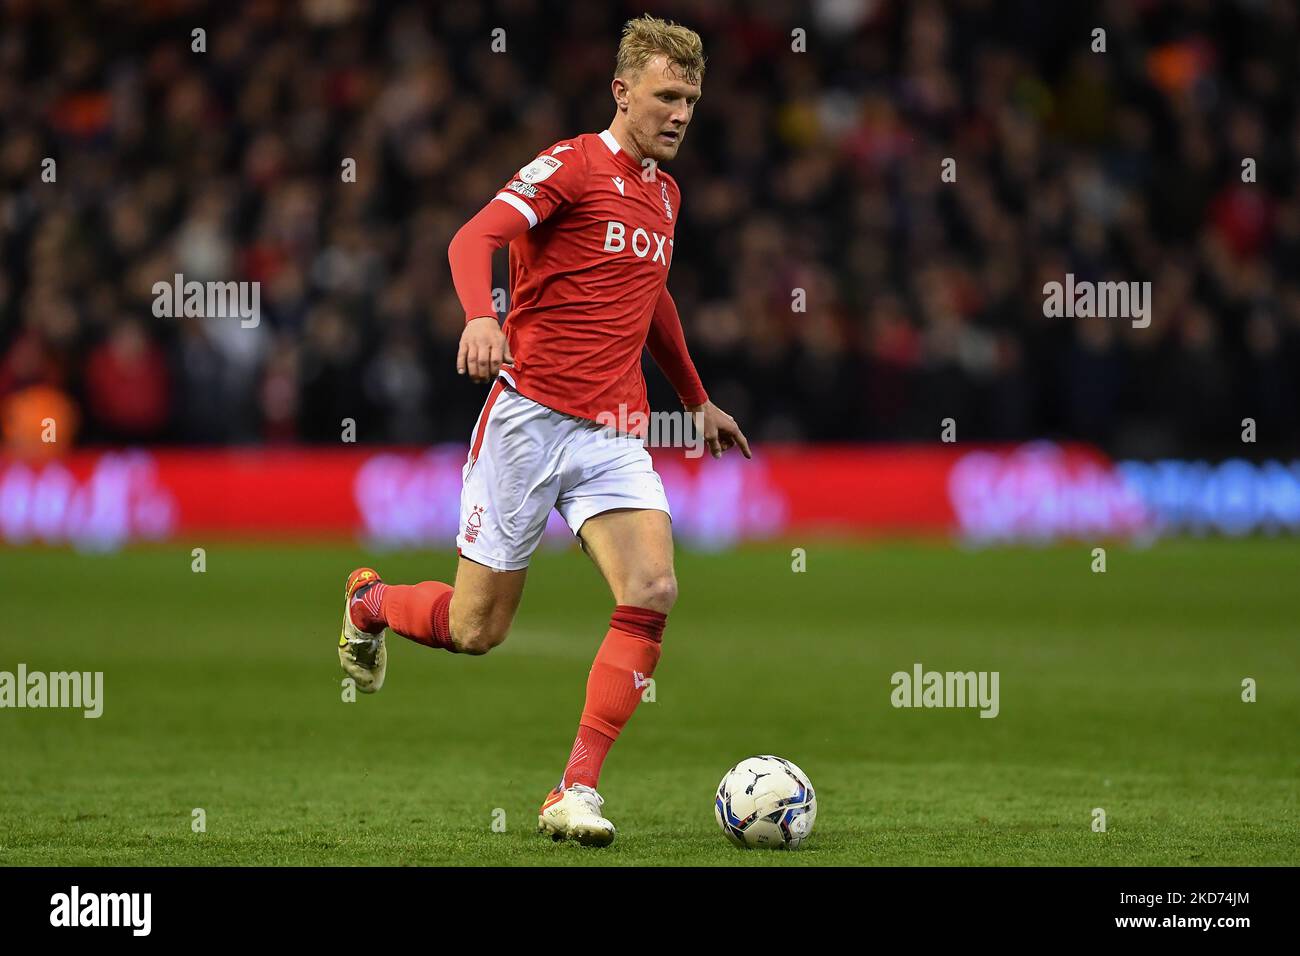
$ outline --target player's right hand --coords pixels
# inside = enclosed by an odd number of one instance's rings
[[[460,341],[457,359],[457,370],[459,374],[468,374],[473,381],[482,383],[495,379],[503,362],[513,362],[507,340],[495,316],[480,316],[469,321],[466,325]]]

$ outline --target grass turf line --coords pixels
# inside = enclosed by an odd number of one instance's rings
[[[482,658],[454,657],[390,637],[390,678],[381,694],[343,704],[335,650],[345,575],[368,562],[392,582],[451,577],[455,558],[444,553],[367,554],[349,547],[208,545],[206,574],[191,573],[189,545],[96,556],[41,549],[0,551],[8,617],[0,639],[0,670],[104,670],[104,717],[86,721],[77,711],[0,710],[0,864],[524,864],[818,865],[831,864],[1295,865],[1300,859],[1295,728],[1300,725],[1300,549],[1285,539],[1166,541],[1148,549],[1109,548],[1107,574],[1090,573],[1090,547],[972,550],[902,543],[863,546],[808,542],[808,572],[792,573],[789,546],[760,546],[723,554],[678,553],[681,600],[670,617],[654,703],[643,703],[606,763],[600,787],[620,837],[607,851],[554,844],[534,832],[537,806],[558,777],[572,741],[589,665],[613,604],[593,568],[576,551],[541,553],[534,562],[515,630],[506,644]],[[727,844],[712,818],[712,790],[731,763],[760,751],[788,756],[809,772],[820,799],[815,833],[797,854],[744,853]],[[929,670],[999,670],[1001,714],[989,721],[973,711],[893,709],[889,676],[919,661]],[[1242,678],[1258,681],[1258,703],[1240,701]],[[207,833],[191,832],[191,809],[207,811]],[[1093,807],[1106,809],[1107,833],[1091,831]],[[504,810],[505,833],[491,826]]]

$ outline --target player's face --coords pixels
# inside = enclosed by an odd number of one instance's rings
[[[692,118],[695,105],[701,94],[701,86],[686,81],[678,70],[660,53],[649,61],[628,90],[628,129],[643,157],[652,158],[658,163],[672,160],[676,155]]]

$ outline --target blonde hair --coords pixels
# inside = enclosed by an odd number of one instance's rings
[[[625,22],[618,51],[614,76],[630,80],[641,72],[654,55],[663,54],[673,66],[677,67],[688,82],[698,84],[704,77],[705,63],[702,40],[696,32],[684,26],[647,15]]]

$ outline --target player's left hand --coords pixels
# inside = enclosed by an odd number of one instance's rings
[[[753,459],[748,442],[735,419],[710,401],[700,405],[687,407],[687,411],[700,416],[697,420],[697,424],[712,455],[716,459],[720,458],[724,452],[738,446],[746,459]]]

